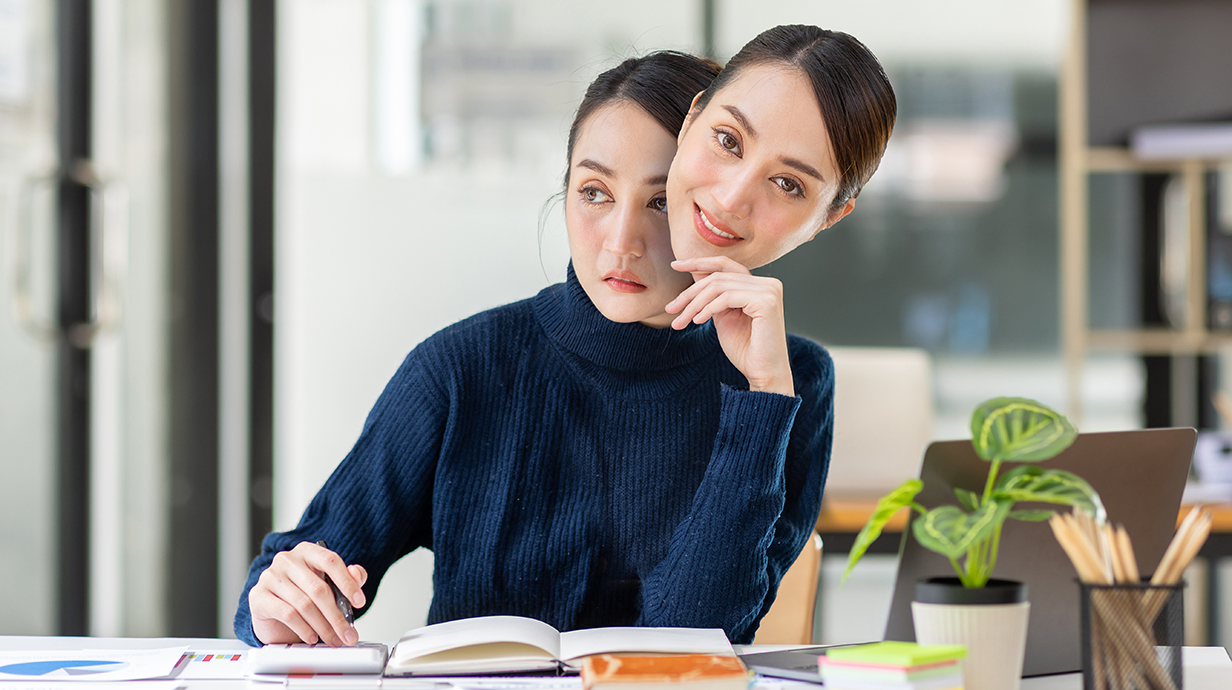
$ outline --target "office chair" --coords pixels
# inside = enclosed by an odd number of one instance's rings
[[[753,644],[812,644],[815,606],[817,594],[822,547],[822,539],[814,532],[795,562],[783,576],[774,602],[762,620]]]

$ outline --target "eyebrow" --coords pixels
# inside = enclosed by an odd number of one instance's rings
[[[722,108],[728,111],[739,123],[751,138],[757,138],[758,135],[750,120],[744,115],[740,109],[733,105],[723,105]]]
[[[575,164],[578,168],[586,168],[597,172],[608,177],[614,178],[618,176],[614,170],[607,166],[591,159],[584,159]],[[667,181],[667,174],[650,176],[643,181],[648,185],[665,185]]]
[[[825,181],[823,176],[816,169],[800,160],[788,157],[779,157],[780,162],[793,168],[822,182]]]
[[[576,167],[590,169],[609,177],[615,177],[616,173],[611,168],[591,159],[583,159],[576,164]]]

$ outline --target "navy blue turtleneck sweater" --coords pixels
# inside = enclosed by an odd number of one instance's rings
[[[801,550],[818,513],[828,465],[832,433],[833,374],[829,356],[819,345],[791,335],[788,344],[797,397],[755,392],[722,352],[711,323],[676,331],[608,321],[596,310],[570,268],[567,282],[548,287],[533,298],[478,314],[434,334],[409,354],[370,412],[357,442],[308,506],[295,530],[268,535],[250,570],[234,623],[238,638],[256,645],[246,596],[274,555],[303,541],[325,540],[347,563],[361,563],[369,573],[364,595],[373,602],[380,579],[395,560],[418,547],[433,549],[435,565],[429,623],[496,613],[529,616],[564,630],[610,625],[721,627],[736,644],[750,642],[783,574]]]

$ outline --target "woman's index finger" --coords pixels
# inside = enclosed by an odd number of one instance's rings
[[[750,274],[750,270],[729,256],[716,256],[700,257],[673,261],[672,268],[680,272],[701,273],[715,273],[722,272],[746,274]]]

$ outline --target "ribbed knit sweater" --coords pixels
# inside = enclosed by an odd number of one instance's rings
[[[432,335],[408,355],[371,410],[357,442],[306,508],[296,529],[268,535],[250,570],[235,620],[235,634],[250,644],[259,644],[252,629],[247,594],[276,554],[303,541],[325,540],[346,562],[362,564],[369,573],[364,595],[373,603],[380,580],[393,562],[418,547],[432,549],[435,561],[429,623],[497,613],[529,616],[564,630],[611,625],[719,627],[736,643],[749,643],[774,597],[781,577],[801,550],[818,514],[831,448],[833,387],[832,361],[822,347],[789,335],[789,352],[797,397],[749,391],[746,380],[722,352],[710,322],[677,331],[609,321],[594,307],[570,268],[567,282],[546,288],[535,297],[478,314]]]

